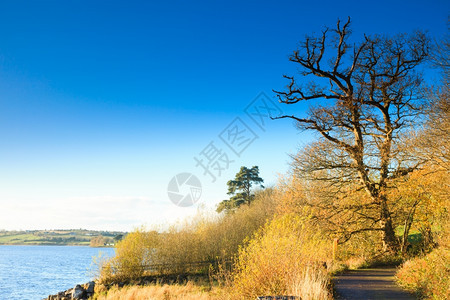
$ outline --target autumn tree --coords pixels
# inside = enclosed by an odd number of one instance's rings
[[[442,40],[436,42],[431,57],[431,63],[442,75],[441,81],[427,89],[427,93],[430,100],[430,104],[425,111],[426,113],[424,124],[418,128],[405,139],[403,144],[407,153],[416,161],[421,161],[424,165],[421,170],[415,171],[408,177],[400,179],[397,185],[398,199],[407,204],[404,208],[399,210],[406,215],[404,223],[404,232],[402,240],[402,249],[407,246],[406,238],[409,230],[413,227],[421,232],[425,249],[436,244],[432,232],[432,225],[439,225],[434,227],[444,227],[445,220],[449,210],[450,196],[449,192],[450,184],[449,178],[450,166],[450,93],[449,87],[450,79],[450,36],[448,32]]]
[[[388,197],[388,190],[391,182],[397,178],[407,175],[419,166],[417,161],[403,159],[398,150],[399,135],[406,133],[413,124],[414,119],[422,113],[421,105],[423,81],[420,73],[416,71],[417,67],[426,60],[429,53],[429,40],[425,34],[418,32],[408,35],[404,34],[391,37],[377,35],[364,37],[360,43],[351,43],[350,17],[344,25],[339,20],[335,29],[325,28],[319,36],[307,36],[296,51],[288,59],[298,67],[299,76],[284,76],[289,82],[285,91],[274,91],[281,103],[292,105],[303,101],[314,102],[306,115],[285,115],[278,118],[294,119],[299,129],[315,131],[319,136],[319,140],[304,149],[295,161],[296,171],[315,180],[323,181],[333,190],[335,201],[328,205],[357,226],[342,232],[346,239],[357,233],[367,231],[380,231],[384,249],[391,252],[398,250],[398,242],[394,231],[395,227],[391,215],[391,206],[396,206]],[[362,197],[348,201],[352,191],[356,193],[364,192]]]
[[[251,187],[255,184],[263,188],[263,179],[259,175],[259,170],[258,166],[253,166],[252,168],[248,168],[244,166],[242,166],[239,172],[235,174],[235,179],[227,181],[228,189],[228,194],[233,196],[228,200],[224,200],[218,205],[217,210],[219,213],[225,210],[230,211],[237,208],[243,204],[250,204],[254,199],[254,195]]]

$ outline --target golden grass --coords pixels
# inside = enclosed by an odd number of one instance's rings
[[[318,300],[333,299],[329,291],[329,279],[325,271],[318,268],[306,267],[306,270],[303,270],[303,273],[297,277],[291,285],[289,289],[289,294],[296,296],[303,300]]]
[[[96,295],[93,299],[100,300],[169,300],[173,299],[196,300],[229,300],[233,299],[230,295],[224,292],[224,290],[218,288],[214,288],[209,291],[205,291],[203,287],[197,286],[189,282],[184,285],[167,285],[133,286],[121,288],[113,287],[105,294]]]

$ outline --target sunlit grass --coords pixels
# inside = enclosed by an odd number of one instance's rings
[[[181,285],[177,284],[171,285],[132,286],[122,288],[114,287],[106,292],[101,293],[97,293],[94,299],[99,300],[142,300],[146,299],[159,300],[180,299],[191,300],[229,300],[233,299],[231,295],[223,290],[218,288],[214,288],[210,290],[205,290],[204,288],[188,282],[187,284]]]

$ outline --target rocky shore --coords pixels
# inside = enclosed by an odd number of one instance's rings
[[[119,282],[115,283],[118,287],[122,287],[130,284],[140,286],[152,285],[157,283],[162,284],[184,284],[189,281],[192,282],[203,281],[209,279],[203,274],[168,274],[164,275],[156,275],[144,276],[139,279],[132,282]],[[89,282],[81,285],[77,285],[73,288],[58,293],[50,296],[41,300],[71,300],[73,299],[86,300],[93,296],[95,291],[96,284],[93,280]],[[109,289],[112,285],[99,285],[105,289]]]
[[[82,285],[77,285],[73,288],[58,293],[54,295],[50,295],[42,300],[61,300],[84,299],[88,299],[92,296],[94,295],[95,283],[94,281],[91,281],[87,283]]]

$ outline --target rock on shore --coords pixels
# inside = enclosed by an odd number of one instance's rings
[[[61,300],[84,299],[88,299],[92,296],[94,295],[95,281],[91,281],[87,283],[82,285],[77,285],[73,288],[62,292],[60,292],[54,295],[50,295],[46,298],[44,299],[49,300]]]

